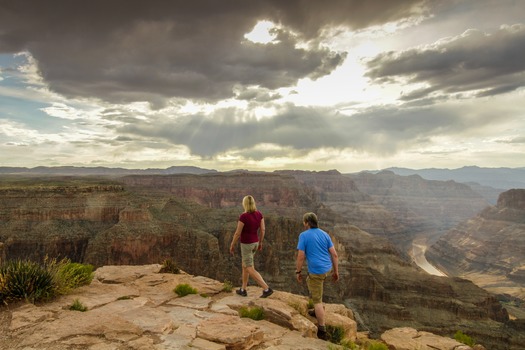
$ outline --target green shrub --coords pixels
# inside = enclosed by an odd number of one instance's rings
[[[56,273],[56,281],[58,289],[60,294],[66,294],[72,289],[85,285],[89,285],[93,279],[94,273],[93,274],[94,267],[91,265],[86,265],[78,263],[73,263],[68,260],[63,260],[57,264]]]
[[[70,307],[69,309],[74,311],[78,311],[83,312],[87,311],[87,307],[82,304],[78,299],[75,299],[73,303]]]
[[[335,344],[340,344],[343,339],[345,334],[344,330],[345,329],[341,326],[326,325],[326,331],[328,336],[328,340]]]
[[[471,347],[475,345],[475,341],[469,336],[466,334],[465,334],[460,330],[459,330],[455,333],[454,338],[455,340],[462,343],[467,345]]]
[[[365,348],[367,350],[388,350],[388,349],[387,345],[381,342],[372,340],[366,343]]]
[[[249,308],[244,306],[240,308],[239,312],[239,316],[242,318],[249,318],[253,320],[263,320],[265,315],[264,314],[264,309],[260,307],[255,306],[257,307]]]
[[[174,291],[177,295],[181,297],[185,296],[189,294],[197,294],[197,290],[189,285],[187,284],[180,284],[175,287]]]
[[[176,265],[171,259],[166,259],[162,262],[162,266],[159,272],[162,273],[166,273],[179,274],[180,272],[180,270]]]
[[[361,349],[360,347],[351,340],[347,339],[343,339],[339,344],[329,344],[328,346],[328,350],[357,350]]]
[[[338,344],[342,346],[344,350],[358,350],[359,348],[359,346],[349,339],[344,339]]]
[[[16,260],[18,261],[9,261],[3,262],[0,266],[0,301],[5,304],[11,301],[18,300],[24,300],[31,302],[45,300],[55,296],[55,287],[53,274],[40,264],[30,261]]]
[[[68,292],[72,289],[90,283],[93,277],[93,266],[76,263],[71,263],[69,259],[64,259],[58,262],[54,259],[49,259],[45,258],[43,265],[29,260],[8,260],[0,264],[0,303],[6,304],[9,302],[17,300],[25,300],[29,302],[43,301]]]
[[[223,284],[223,286],[222,291],[227,292],[231,292],[233,289],[233,285],[231,281],[227,280],[225,280]]]

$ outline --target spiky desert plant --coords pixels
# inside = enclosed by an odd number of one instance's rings
[[[53,274],[42,265],[32,261],[26,260],[8,260],[0,265],[0,276],[1,281],[0,286],[0,295],[4,304],[16,300],[25,300],[29,302],[33,302],[52,298],[56,293]]]
[[[162,273],[166,273],[179,274],[180,272],[180,270],[177,266],[174,261],[170,259],[166,259],[162,262],[162,266],[159,272]]]
[[[340,344],[343,339],[345,334],[344,330],[345,329],[341,326],[326,325],[326,331],[328,335],[328,339],[333,343],[336,344]]]

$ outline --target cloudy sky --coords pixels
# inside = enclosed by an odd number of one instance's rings
[[[235,169],[265,170],[288,169],[358,171],[396,166],[414,168],[456,168],[468,165],[487,167],[525,167],[525,0],[285,0],[242,0],[142,1],[0,0],[0,166],[99,166],[133,168],[163,168],[180,165],[191,165],[223,171]]]

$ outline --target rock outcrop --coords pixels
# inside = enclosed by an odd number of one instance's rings
[[[162,350],[167,349],[240,350],[256,349],[287,350],[319,350],[343,348],[316,338],[316,320],[307,314],[307,297],[276,291],[267,299],[259,299],[260,287],[248,287],[248,297],[241,297],[230,291],[224,291],[224,283],[207,278],[185,274],[169,274],[159,273],[160,265],[140,266],[105,266],[96,270],[93,282],[51,302],[36,305],[23,303],[0,310],[0,350],[37,349],[81,349]],[[472,349],[449,338],[415,330],[394,329],[386,332],[381,337],[390,349],[418,350],[423,349],[463,350]],[[342,305],[326,304],[326,325],[342,327],[344,339],[362,343],[368,339],[364,334],[358,335],[352,311]],[[257,321],[239,316],[239,309],[258,307],[264,311],[264,320]],[[179,297],[173,290],[180,284],[187,284],[199,293]],[[88,309],[83,312],[70,309],[75,301]],[[401,348],[400,338],[406,341]]]
[[[423,349],[442,350],[463,350],[472,349],[471,347],[450,338],[440,337],[428,332],[421,332],[412,328],[405,327],[403,328],[396,328],[387,331],[381,335],[381,339],[388,344],[390,350],[396,350]],[[482,345],[477,345],[473,348],[477,350],[486,349]]]
[[[460,276],[471,280],[486,289],[498,294],[509,294],[525,301],[525,189],[515,189],[504,192],[499,196],[497,205],[485,209],[478,215],[462,223],[450,231],[435,243],[427,252],[428,259],[452,276]]]
[[[326,349],[326,342],[316,339],[316,320],[307,314],[308,299],[303,296],[277,291],[268,299],[260,299],[260,288],[248,287],[249,297],[241,297],[230,291],[225,293],[223,283],[208,278],[185,274],[159,274],[160,265],[142,266],[106,266],[96,270],[96,277],[92,283],[52,302],[39,305],[23,304],[1,310],[3,315],[2,334],[0,350],[30,349],[70,349],[74,348],[91,349],[222,349],[241,350],[254,348],[261,349]],[[346,338],[356,340],[357,335],[356,324],[351,317],[353,313],[342,305],[326,304],[326,324],[342,327]],[[264,320],[258,321],[238,316],[242,307],[251,308],[258,307],[264,310]],[[200,293],[179,297],[173,290],[180,284],[187,284]],[[70,307],[76,299],[87,308],[87,312],[71,311]]]

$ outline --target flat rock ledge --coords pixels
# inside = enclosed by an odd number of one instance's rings
[[[18,304],[1,309],[0,350],[67,349],[112,350],[160,350],[171,349],[204,350],[241,350],[249,349],[290,350],[294,349],[313,350],[344,349],[316,338],[316,320],[307,314],[308,297],[278,291],[266,299],[260,298],[261,288],[248,286],[248,297],[241,297],[232,292],[223,291],[224,284],[216,280],[184,273],[176,274],[159,273],[161,266],[156,264],[141,266],[107,266],[96,269],[92,284],[76,289],[73,293],[44,304]],[[342,326],[346,338],[356,341],[358,334],[352,311],[340,304],[326,304],[326,324]],[[405,329],[384,333],[384,341],[392,344],[409,340],[410,347],[389,346],[390,349],[430,349],[465,350],[470,347],[422,347],[414,341],[414,333]],[[239,317],[239,310],[243,307],[263,307],[266,319],[259,321]],[[180,297],[173,291],[178,284],[187,284],[196,289],[199,293]],[[84,312],[70,310],[70,306],[77,300],[88,309]],[[448,339],[425,333],[425,337]]]

